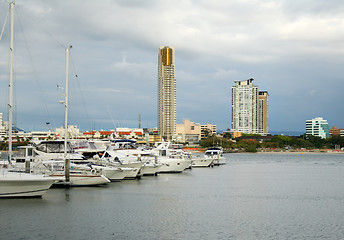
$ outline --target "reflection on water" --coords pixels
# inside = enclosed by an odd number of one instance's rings
[[[156,177],[144,177],[140,180],[135,180],[112,183],[106,186],[91,188],[50,189],[42,199],[9,199],[0,201],[1,231],[3,239],[60,239],[64,238],[79,239],[246,239],[344,239],[344,229],[341,224],[344,217],[344,155],[313,154],[227,154],[228,165],[211,168],[195,168],[180,174],[161,174]]]

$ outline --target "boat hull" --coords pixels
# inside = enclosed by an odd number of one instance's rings
[[[193,159],[192,166],[193,167],[208,167],[213,163],[213,159],[207,158],[195,158],[197,159]]]
[[[220,158],[216,157],[214,158],[213,159],[213,163],[215,166],[224,165],[226,164],[226,159],[223,157],[218,157]]]
[[[71,187],[93,186],[101,185],[109,183],[110,181],[109,179],[102,175],[81,175],[75,174],[77,175],[71,174],[70,177],[70,181],[71,182],[67,183],[63,180],[64,181],[59,181],[53,184],[56,186],[67,185]],[[50,175],[53,177],[63,177],[63,175]]]
[[[17,179],[10,177],[5,177],[1,178],[0,183],[0,198],[23,198],[40,197],[51,187],[55,180],[51,178],[37,177],[31,177],[31,176],[27,178],[22,176]]]
[[[108,179],[112,182],[120,181],[124,179],[131,171],[133,169],[129,168],[118,168],[118,169],[115,174],[111,177]]]
[[[144,164],[141,170],[141,174],[144,176],[150,176],[157,175],[159,171],[160,173],[161,167],[163,165],[159,164]]]
[[[162,166],[161,166],[159,174],[160,173],[179,173],[183,171],[191,165],[191,160],[179,159],[165,158],[167,159],[161,159]]]
[[[137,162],[135,163],[124,163],[120,166],[123,167],[128,168],[132,168],[132,170],[128,172],[128,173],[125,177],[124,179],[137,179],[135,178],[139,177],[140,171],[142,167],[142,163]]]

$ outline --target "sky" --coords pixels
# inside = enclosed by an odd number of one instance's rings
[[[344,128],[343,102],[344,98],[344,0],[324,0],[169,0],[109,0],[97,1],[87,0],[59,1],[17,0],[15,7],[15,104],[14,123],[26,131],[55,129],[64,125],[64,106],[58,102],[64,99],[65,75],[65,49],[71,45],[69,71],[69,124],[78,126],[82,131],[93,130],[107,130],[123,127],[138,128],[138,115],[141,114],[141,127],[148,128],[157,126],[157,94],[158,48],[162,46],[173,46],[175,50],[175,75],[177,83],[177,123],[182,123],[184,118],[200,124],[214,123],[220,131],[230,128],[231,87],[235,85],[234,81],[253,78],[260,91],[269,91],[269,131],[305,131],[305,121],[317,117],[325,118],[331,127]],[[9,54],[9,22],[8,18],[0,44],[0,109],[6,121],[8,114]],[[9,6],[9,0],[0,0],[0,27],[4,24]]]

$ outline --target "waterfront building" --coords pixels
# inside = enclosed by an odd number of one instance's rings
[[[238,138],[242,136],[242,132],[232,131],[229,133],[231,134],[231,138],[234,139]]]
[[[207,137],[207,133],[208,135],[209,136],[215,136],[217,133],[217,126],[212,124],[208,123],[209,124],[201,125],[201,139],[203,139]]]
[[[120,138],[130,139],[135,138],[133,139],[138,139],[142,140],[143,136],[143,129],[141,128],[117,128],[115,132],[115,137]]]
[[[176,130],[175,141],[181,143],[189,142],[192,143],[199,142],[201,138],[201,124],[192,122],[188,119],[183,119],[183,123],[181,124],[176,124]]]
[[[321,117],[318,117],[310,120],[306,120],[306,135],[311,135],[323,138],[328,138],[330,133],[329,129],[329,125],[328,122]]]
[[[267,135],[269,131],[268,128],[268,105],[269,95],[267,91],[259,91],[258,100],[258,128],[259,134],[263,135]]]
[[[47,131],[32,131],[28,133],[27,132],[27,137],[29,137],[36,140],[54,139],[56,139],[56,132],[52,132],[51,130]],[[64,135],[64,132],[63,133]]]
[[[329,130],[330,134],[330,135],[335,136],[335,135],[344,136],[344,129],[339,129],[335,126],[334,126]]]
[[[68,139],[76,139],[81,137],[82,135],[82,134],[79,129],[76,125],[68,125],[67,129]],[[56,134],[56,138],[60,139],[64,139],[65,133],[64,127],[59,127],[61,128],[56,128],[55,132]]]
[[[158,128],[159,136],[166,140],[171,140],[176,131],[176,90],[175,67],[175,52],[173,47],[163,46],[159,48],[158,57]]]
[[[216,134],[217,130],[217,129],[216,125],[210,124],[210,123],[202,125],[202,124],[193,122],[188,119],[183,119],[183,123],[181,124],[176,124],[176,133],[174,137],[173,138],[176,142],[185,143],[185,142],[192,143],[196,143],[205,138],[207,132],[207,135],[211,135],[212,136]]]
[[[252,83],[254,79],[252,77],[251,79],[240,81],[235,81],[236,85],[231,88],[231,131],[236,132],[240,132],[248,134],[257,134],[268,135],[268,99],[269,95],[267,91],[259,92],[259,88]]]
[[[144,133],[144,138],[146,142],[147,143],[152,144],[152,145],[157,142],[160,142],[161,140],[160,136],[158,134],[158,128],[145,128],[143,133]]]

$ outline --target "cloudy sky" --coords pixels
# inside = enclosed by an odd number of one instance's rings
[[[72,45],[70,60],[70,111],[69,124],[78,125],[82,130],[101,129],[109,130],[118,127],[138,127],[138,115],[142,114],[142,127],[157,127],[157,55],[159,46],[174,46],[177,84],[177,124],[186,119],[202,124],[209,123],[216,124],[221,131],[230,128],[230,91],[235,81],[254,78],[254,84],[269,93],[269,127],[271,131],[305,131],[305,120],[321,116],[332,126],[344,127],[344,80],[344,1],[340,0],[278,0],[111,0],[95,1],[87,0],[59,1],[17,0],[15,8],[15,121],[17,126],[28,131],[53,129],[64,124],[64,107],[57,102],[63,99],[63,91],[56,86],[65,86],[65,47]],[[7,119],[9,56],[9,22],[8,20],[0,45],[0,110]],[[1,28],[5,20],[9,4],[9,0],[0,0],[0,18]]]

